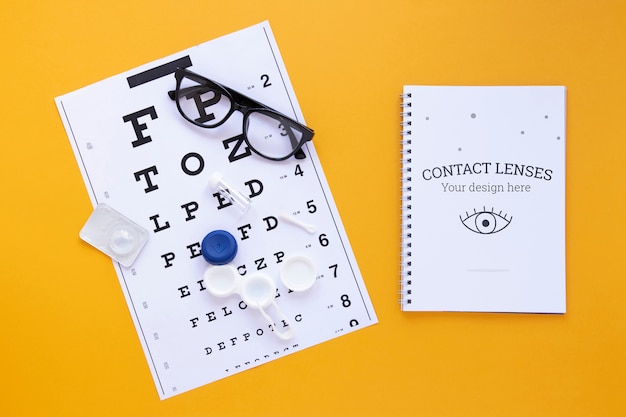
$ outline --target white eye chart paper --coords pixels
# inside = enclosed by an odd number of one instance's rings
[[[203,129],[183,119],[167,92],[175,89],[174,69],[181,66],[231,88],[305,123],[268,22],[263,22],[56,98],[56,102],[93,204],[104,203],[149,231],[149,239],[135,262],[129,268],[113,262],[161,400],[301,350],[378,322],[313,144],[315,138],[303,146],[306,159],[291,158],[280,162],[270,161],[250,152],[242,138],[242,113],[236,112],[225,124],[213,129]],[[276,328],[283,331],[287,322],[294,337],[282,341],[258,312],[235,295],[219,299],[208,293],[202,276],[208,264],[201,255],[201,240],[212,230],[226,230],[235,237],[239,250],[232,263],[242,277],[262,272],[272,278],[276,285],[275,303],[287,319],[275,321]],[[293,292],[284,287],[279,277],[280,267],[287,259],[301,254],[312,260],[316,270],[315,284],[304,292]],[[208,186],[212,173],[219,171],[230,186],[251,199],[251,206],[245,213]],[[297,225],[297,221],[315,226],[314,234]],[[287,213],[294,222],[285,220],[282,214]]]

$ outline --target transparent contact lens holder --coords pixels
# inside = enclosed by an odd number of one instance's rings
[[[132,265],[148,240],[148,233],[145,229],[104,203],[100,203],[96,207],[91,215],[79,233],[81,239],[103,252],[122,265],[128,267]]]

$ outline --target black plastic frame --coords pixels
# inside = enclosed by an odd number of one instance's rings
[[[303,124],[235,90],[203,76],[183,68],[177,68],[174,73],[176,80],[176,89],[168,92],[169,97],[176,102],[177,109],[184,119],[197,126],[204,128],[215,128],[225,123],[236,110],[243,114],[243,119],[242,132],[246,143],[251,150],[258,155],[270,160],[277,161],[285,160],[293,156],[297,159],[304,159],[306,156],[301,148],[306,142],[311,141],[314,135],[314,131]],[[298,142],[293,151],[284,157],[276,158],[262,154],[253,147],[248,140],[245,127],[249,116],[252,112],[270,113],[302,130],[303,136]],[[230,98],[232,104],[230,109],[222,120],[212,125],[203,124],[188,117],[181,108],[179,101],[179,97],[185,95],[185,89],[181,89],[182,80],[186,77],[191,79],[202,85],[206,85]],[[291,134],[291,129],[286,129],[292,141],[296,141],[295,137]]]

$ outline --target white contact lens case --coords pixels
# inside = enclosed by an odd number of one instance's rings
[[[217,297],[226,297],[237,293],[249,307],[259,310],[261,314],[271,327],[275,335],[284,340],[290,339],[293,335],[293,330],[287,321],[287,319],[274,300],[276,293],[276,286],[274,282],[268,275],[259,273],[248,276],[241,276],[232,264],[227,264],[223,265],[212,265],[206,268],[204,275],[204,283],[208,292]],[[283,322],[287,323],[287,327],[285,331],[281,331],[276,327],[275,322],[268,314],[266,310],[272,307],[276,311],[278,318],[277,322]]]

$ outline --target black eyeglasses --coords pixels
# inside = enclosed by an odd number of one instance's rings
[[[168,92],[171,99],[175,101],[180,114],[188,121],[200,127],[207,128],[215,128],[225,123],[236,110],[243,114],[243,136],[250,149],[257,154],[265,158],[276,161],[285,160],[294,155],[297,159],[304,159],[305,155],[301,148],[305,143],[313,138],[314,131],[289,117],[230,88],[197,74],[179,67],[175,72],[176,82],[176,90]]]

